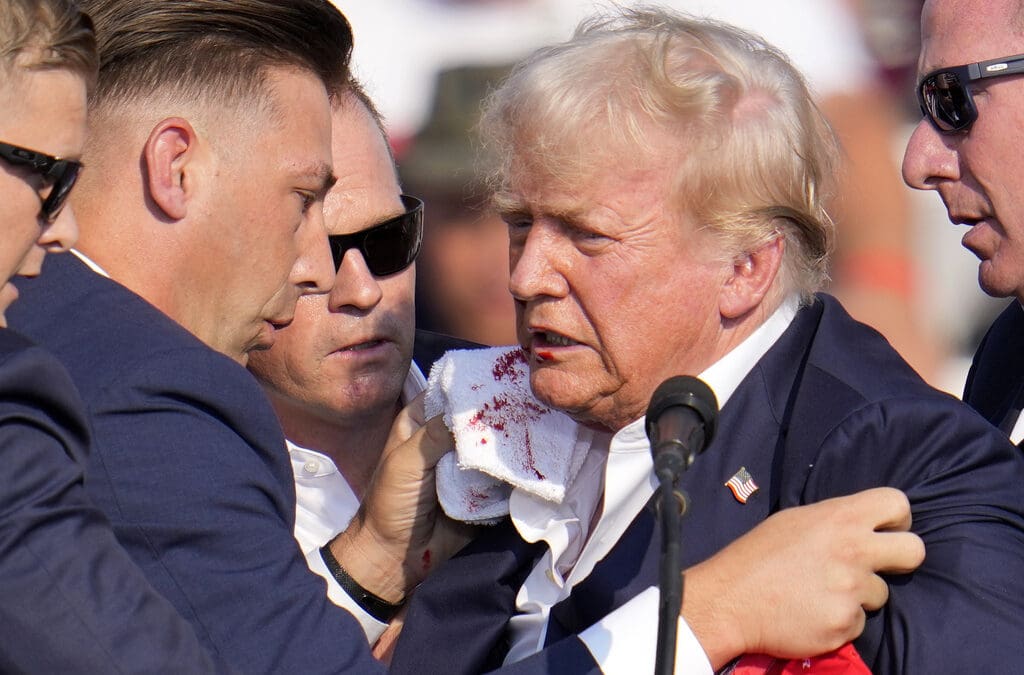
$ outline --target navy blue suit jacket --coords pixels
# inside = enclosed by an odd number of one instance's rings
[[[683,568],[702,561],[747,531],[777,509],[814,502],[876,486],[892,486],[905,490],[912,504],[915,531],[926,543],[927,559],[912,575],[890,578],[890,602],[880,611],[871,613],[856,648],[875,673],[918,673],[1013,672],[1020,667],[1020,639],[1024,632],[1024,460],[995,428],[962,403],[927,386],[874,330],[852,320],[834,299],[821,295],[812,306],[801,309],[791,326],[750,372],[721,411],[716,438],[680,481],[693,503],[682,524]],[[418,588],[393,660],[393,671],[473,673],[499,666],[505,652],[505,624],[514,609],[514,598],[539,551],[518,541],[514,528],[506,524],[487,532]],[[657,585],[660,538],[651,509],[640,513],[611,552],[572,593],[569,599],[553,608],[545,650],[502,672],[597,673],[593,660],[574,636],[649,586]],[[740,504],[723,484],[743,465],[762,488],[745,504]]]
[[[0,330],[0,627],[0,672],[129,672],[204,673],[228,670],[223,664],[215,664],[199,644],[192,629],[152,587],[117,542],[105,518],[87,499],[81,482],[89,436],[78,396],[66,372],[49,354],[10,330]]]
[[[1024,404],[1024,321],[1024,311],[1015,299],[992,324],[979,346],[969,372],[964,391],[964,400],[1005,433],[1010,434]]]
[[[90,498],[109,517],[118,539],[152,583],[193,626],[202,644],[245,673],[371,672],[382,669],[370,655],[363,632],[351,615],[327,601],[324,581],[309,571],[293,537],[295,500],[293,479],[281,429],[257,382],[243,367],[208,347],[148,303],[119,284],[93,272],[72,255],[48,257],[41,277],[17,283],[23,299],[9,312],[10,323],[44,345],[64,363],[82,395],[94,439],[85,485]]]

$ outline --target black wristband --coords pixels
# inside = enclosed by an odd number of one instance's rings
[[[321,557],[334,578],[350,597],[366,612],[375,619],[383,623],[389,623],[405,602],[391,603],[374,594],[361,586],[343,569],[330,550],[329,543],[320,548]]]

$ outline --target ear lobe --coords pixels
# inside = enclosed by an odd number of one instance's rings
[[[720,295],[720,311],[722,316],[729,319],[739,318],[759,305],[771,289],[781,266],[786,240],[779,234],[770,241],[759,248],[735,261],[732,274],[726,281]]]
[[[177,117],[163,119],[151,131],[144,148],[144,157],[146,177],[145,181],[149,198],[169,219],[180,220],[186,216],[191,186],[187,170],[189,162],[194,158],[198,139],[196,132],[187,120]]]

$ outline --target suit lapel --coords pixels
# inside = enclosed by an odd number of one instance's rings
[[[1020,409],[1024,405],[1022,387],[1024,383],[1024,350],[1020,349],[1021,341],[1024,337],[1024,313],[1016,299],[1000,314],[983,339],[974,358],[964,390],[964,401],[980,412],[985,418],[1008,434],[1012,429]]]

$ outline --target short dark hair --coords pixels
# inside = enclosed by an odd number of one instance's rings
[[[82,76],[91,88],[95,80],[98,63],[96,40],[92,22],[71,0],[0,0],[0,75],[10,74],[15,67],[30,70],[66,69]]]
[[[332,98],[345,88],[353,40],[349,21],[327,0],[84,0],[80,1],[95,23],[100,55],[99,80],[92,105],[107,106],[146,98],[158,92],[190,100],[201,98],[237,103],[261,97],[268,67],[293,67],[311,72],[321,79]]]

